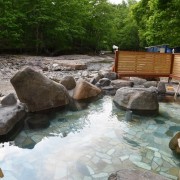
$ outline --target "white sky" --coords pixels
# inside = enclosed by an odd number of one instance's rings
[[[109,0],[109,2],[116,4],[118,4],[122,2],[122,0]]]
[[[107,0],[110,2],[116,4],[118,4],[122,2],[122,0]],[[136,0],[139,1],[141,0]]]

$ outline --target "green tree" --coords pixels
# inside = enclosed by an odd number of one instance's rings
[[[134,7],[133,11],[134,17],[135,18],[139,28],[139,34],[141,42],[141,45],[147,45],[164,44],[168,44],[172,46],[179,46],[180,38],[179,34],[180,32],[180,13],[179,15],[180,9],[180,1],[178,0],[168,0],[170,1],[164,0],[142,0]]]
[[[24,18],[23,14],[19,11],[17,9],[17,3],[12,0],[0,0],[0,43],[0,48],[3,49],[8,49],[13,47],[14,49],[17,48],[21,47],[22,45],[23,26],[22,21]]]

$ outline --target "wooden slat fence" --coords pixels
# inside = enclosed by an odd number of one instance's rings
[[[156,77],[169,77],[171,73],[172,69],[172,60],[173,56],[172,54],[162,53],[139,52],[127,51],[116,51],[115,67],[114,68],[115,72],[120,76],[131,76]],[[179,62],[180,64],[180,60],[179,58]]]
[[[172,72],[170,76],[172,78],[176,79],[180,79],[180,54],[174,54],[173,57],[173,61]]]

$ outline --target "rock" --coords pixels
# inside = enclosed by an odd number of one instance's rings
[[[134,84],[135,85],[143,85],[147,80],[142,78],[134,77],[130,77],[130,82],[131,80]]]
[[[75,88],[76,84],[76,82],[73,76],[66,76],[64,77],[63,77],[60,83],[64,86],[65,86],[67,90],[71,90]]]
[[[158,92],[161,94],[165,94],[166,93],[166,89],[165,82],[159,82],[157,88],[158,88]]]
[[[124,109],[128,110],[132,110],[133,112],[134,113],[142,115],[154,115],[158,113],[159,107],[157,96],[157,94],[154,89],[155,88],[134,88],[124,87],[117,90],[113,101],[114,101],[115,104]]]
[[[87,108],[89,103],[85,102],[78,101],[71,98],[70,101],[69,105],[69,109],[72,111],[77,111],[82,110]]]
[[[90,83],[92,84],[96,84],[101,78],[102,77],[98,74],[97,74],[91,79]]]
[[[157,87],[158,82],[156,81],[148,81],[143,84],[145,88],[148,88],[152,86],[155,87]]]
[[[122,87],[132,87],[133,86],[133,82],[126,80],[116,79],[118,80],[113,80],[111,81],[111,85],[116,89],[118,89]]]
[[[117,79],[117,74],[114,72],[110,72],[102,70],[101,70],[97,73],[103,78],[104,77],[105,78],[109,78],[107,79],[113,80]]]
[[[168,180],[168,179],[164,177],[157,174],[153,173],[149,171],[137,170],[125,169],[124,169],[117,171],[117,172],[110,175],[108,179],[109,180]]]
[[[113,80],[117,79],[117,74],[114,72],[108,72],[104,74],[104,78],[109,78],[107,79]]]
[[[1,101],[2,106],[9,106],[14,105],[18,102],[17,101],[16,97],[14,93],[10,93],[10,94],[4,97]]]
[[[180,154],[180,132],[178,132],[171,140],[169,143],[169,148],[175,152],[176,153]]]
[[[125,116],[125,120],[128,122],[132,121],[132,111],[128,110],[127,109]]]
[[[15,76],[10,80],[13,86],[20,101],[26,104],[30,112],[40,111],[43,110],[57,107],[67,105],[69,102],[69,97],[68,93],[66,89],[63,85],[57,83],[49,79],[42,74],[28,67],[15,74]]]
[[[87,69],[87,65],[84,63],[70,61],[64,62],[60,63],[62,62],[59,62],[55,61],[57,62],[53,64],[51,68],[52,68],[53,71],[70,70],[68,71],[73,70],[82,70]]]
[[[44,71],[48,71],[49,70],[47,66],[45,66],[41,69]]]
[[[103,86],[108,86],[112,83],[111,82],[108,78],[103,78],[99,80],[99,82],[100,86],[105,87]]]
[[[101,93],[101,90],[95,86],[88,82],[82,79],[78,80],[75,88],[73,94],[73,98],[77,100],[85,99],[97,96],[98,95]]]
[[[11,138],[23,127],[24,123],[22,122],[26,115],[26,113],[23,105],[19,103],[18,104],[11,106],[4,106],[0,107],[0,141],[6,141],[10,139],[8,138]]]
[[[134,85],[133,88],[145,88],[145,86],[143,85]]]
[[[82,74],[83,77],[88,77],[89,76],[89,72],[87,71],[83,71]]]
[[[110,85],[110,86],[101,87],[103,94],[107,95],[111,95],[112,96],[113,94],[113,97],[116,93],[117,88],[116,90],[113,86]],[[97,84],[96,83],[96,85],[97,85]]]
[[[50,123],[50,122],[47,115],[45,114],[36,113],[38,114],[31,113],[31,115],[30,113],[26,119],[26,122],[29,128],[32,129],[40,129],[49,127]]]
[[[4,175],[1,168],[0,169],[0,178],[3,178],[4,176]]]

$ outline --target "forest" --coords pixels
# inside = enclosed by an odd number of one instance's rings
[[[161,44],[169,44],[169,46],[174,47],[180,46],[180,0],[139,0],[141,1],[131,0],[123,1],[121,4],[115,5],[106,0],[29,0],[0,0],[0,53],[8,52],[42,54],[53,55],[68,53],[78,53],[93,52],[97,53],[101,50],[111,50],[113,43],[123,50],[141,50],[146,46]]]

